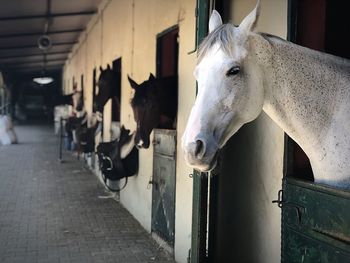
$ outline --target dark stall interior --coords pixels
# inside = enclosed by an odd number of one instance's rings
[[[20,121],[31,120],[38,120],[47,121],[53,118],[53,106],[58,103],[56,99],[61,95],[62,85],[62,70],[65,62],[68,58],[74,44],[78,43],[78,38],[85,28],[92,15],[97,12],[97,7],[100,1],[90,0],[67,1],[53,0],[38,0],[26,1],[15,0],[2,2],[0,12],[0,68],[8,94],[7,100],[10,105],[7,110],[14,120]]]

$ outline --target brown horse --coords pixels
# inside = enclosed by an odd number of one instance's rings
[[[96,100],[93,107],[94,107],[94,111],[100,112],[102,114],[104,106],[111,97],[115,102],[117,106],[116,109],[118,112],[116,112],[116,116],[120,116],[119,111],[120,111],[120,89],[117,88],[118,83],[120,83],[120,81],[115,73],[110,67],[109,64],[105,70],[101,67],[100,68],[100,75],[97,83],[98,89],[98,93],[96,96]]]
[[[154,128],[171,129],[175,129],[177,112],[178,100],[177,77],[173,77],[155,78],[151,73],[149,79],[140,84],[138,84],[128,76],[131,87],[136,91],[131,101],[131,105],[133,109],[134,116],[137,126],[135,140],[135,144],[139,148],[148,148],[150,144],[150,134]]]

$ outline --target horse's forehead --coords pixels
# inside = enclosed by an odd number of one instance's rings
[[[234,57],[230,57],[228,53],[227,55],[217,44],[217,46],[213,46],[213,48],[209,51],[208,52],[197,65],[195,68],[194,75],[197,76],[202,71],[212,71],[214,72],[227,65],[234,63],[235,59]]]

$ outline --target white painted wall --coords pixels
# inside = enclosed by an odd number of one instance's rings
[[[138,83],[148,78],[150,72],[155,73],[156,67],[156,35],[169,27],[178,24],[179,28],[179,99],[177,156],[175,245],[174,249],[175,259],[179,262],[186,262],[191,241],[192,191],[192,180],[188,176],[192,170],[186,166],[180,147],[180,137],[184,130],[189,113],[195,97],[195,80],[192,75],[192,71],[195,65],[196,58],[195,54],[190,55],[186,54],[195,47],[195,0],[111,0],[102,2],[99,9],[99,13],[94,16],[88,26],[86,32],[82,33],[79,43],[75,47],[64,68],[63,76],[65,85],[64,89],[67,94],[72,91],[72,77],[74,76],[80,88],[80,75],[84,74],[85,87],[84,94],[89,115],[92,109],[92,78],[93,68],[97,68],[98,77],[100,64],[104,68],[116,58],[122,57],[122,84],[121,123],[131,130],[135,129],[130,100],[133,94],[127,79],[127,74],[131,75]],[[140,150],[140,167],[138,176],[129,178],[128,186],[120,193],[120,201],[142,225],[147,231],[151,231],[151,212],[152,190],[146,188],[152,175],[153,151],[152,146],[149,150]],[[104,130],[108,132],[110,125],[110,103],[104,107]],[[104,134],[104,140],[109,140],[109,132]]]

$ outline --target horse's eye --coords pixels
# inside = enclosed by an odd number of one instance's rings
[[[232,76],[238,74],[240,72],[240,68],[237,66],[235,66],[231,68],[227,71],[226,76]]]

